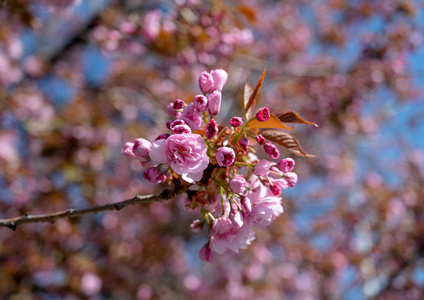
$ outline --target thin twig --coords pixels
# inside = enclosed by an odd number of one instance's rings
[[[130,199],[114,203],[91,207],[80,209],[68,209],[61,211],[48,214],[32,215],[28,213],[18,217],[6,219],[0,219],[0,227],[7,227],[14,230],[21,224],[28,223],[45,222],[54,223],[57,219],[76,217],[88,214],[97,213],[109,210],[120,210],[127,206],[132,205],[156,201],[164,201],[172,198],[179,194],[186,192],[188,188],[187,186],[181,186],[171,190],[167,190],[155,195],[138,195]]]

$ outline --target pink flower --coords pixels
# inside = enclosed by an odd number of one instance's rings
[[[193,232],[199,232],[203,229],[205,222],[197,219],[192,222],[190,226]]]
[[[208,243],[204,245],[199,252],[199,258],[204,261],[209,262],[213,262],[215,259],[215,254],[211,249],[209,245],[209,243]]]
[[[185,105],[187,104],[183,101],[179,99],[178,99],[173,102],[174,103],[169,103],[167,107],[167,115],[171,117],[178,118],[180,117],[182,112],[183,112],[183,107],[187,106]]]
[[[207,125],[206,128],[206,136],[209,140],[213,138],[218,132],[219,128],[217,122],[213,119],[211,119]]]
[[[249,143],[248,138],[244,137],[246,138],[244,138],[239,141],[239,145],[241,146],[243,150],[247,151],[248,149]]]
[[[221,69],[218,69],[211,71],[211,73],[210,73],[213,78],[214,84],[212,88],[212,90],[215,90],[222,91],[223,88],[226,83],[228,78],[228,74],[225,70]]]
[[[182,108],[188,105],[182,100],[178,99],[176,100],[175,100],[173,104],[173,108],[177,110]]]
[[[271,191],[274,196],[279,196],[281,193],[281,188],[276,185],[271,185],[270,188]]]
[[[253,174],[259,176],[266,176],[269,174],[269,170],[271,166],[271,163],[267,160],[263,159],[257,164],[256,164],[253,170]]]
[[[206,152],[207,150],[203,138],[197,134],[187,133],[189,134],[180,134],[172,135],[165,140],[161,139],[154,142],[152,146],[152,150],[149,153],[150,158],[155,162],[168,164],[176,173],[181,175],[184,180],[191,183],[198,181],[202,178],[203,172],[207,167],[209,163],[209,158]]]
[[[214,84],[214,80],[212,76],[212,75],[205,71],[199,76],[199,86],[203,93],[207,93],[211,91]]]
[[[181,119],[183,119],[186,123],[186,124],[190,126],[192,130],[194,130],[199,129],[202,125],[203,121],[202,117],[202,113],[196,110],[193,104],[194,103],[190,103],[184,110],[182,114],[181,115]]]
[[[245,189],[246,183],[247,183],[243,175],[239,175],[235,177],[230,181],[230,187],[231,191],[237,194],[243,193]]]
[[[207,111],[208,101],[208,99],[203,95],[197,95],[193,100],[194,107],[195,107],[197,111],[202,112],[203,112]]]
[[[240,228],[236,228],[231,221],[228,216],[223,216],[213,221],[212,227],[210,235],[210,243],[209,243],[211,250],[216,252],[219,254],[223,254],[227,249],[227,248],[237,253],[238,253],[240,248],[245,249],[251,242],[254,238],[254,233],[249,226],[243,226]]]
[[[246,197],[242,197],[240,201],[240,205],[241,204],[243,208],[243,212],[246,213],[250,213],[252,209],[252,205],[250,199]]]
[[[281,190],[282,189],[287,189],[289,186],[288,182],[285,178],[273,179],[272,177],[271,181],[273,185],[277,187]]]
[[[166,139],[171,135],[167,133],[163,134],[162,134],[158,136],[155,140],[156,141],[162,139]]]
[[[190,127],[189,126],[185,124],[180,124],[182,125],[177,125],[173,127],[172,132],[175,134],[183,134],[190,133],[192,132]]]
[[[295,161],[291,158],[287,158],[280,160],[277,164],[277,168],[283,172],[284,173],[286,173],[292,171],[294,167],[295,163]]]
[[[266,142],[264,146],[265,152],[273,159],[277,159],[280,155],[279,151],[276,146],[272,143],[270,142]]]
[[[297,182],[298,178],[297,174],[292,172],[287,172],[289,173],[284,174],[290,188],[293,188]]]
[[[241,126],[243,122],[241,117],[234,117],[229,121],[230,123],[230,125],[236,128],[240,126],[240,124]]]
[[[264,196],[263,193],[258,191],[259,192],[254,192],[249,195],[248,196],[251,201],[252,205],[252,209],[250,213],[245,213],[245,223],[248,222],[251,226],[255,226],[264,228],[270,225],[272,221],[282,213],[283,213],[283,208],[281,204],[281,198],[277,196],[267,195]]]
[[[145,170],[143,174],[143,178],[147,180],[151,183],[155,184],[159,184],[165,182],[166,178],[166,175],[160,172],[160,170],[156,167],[151,167],[146,170]]]
[[[134,140],[134,143],[126,143],[123,148],[122,151],[123,154],[132,158],[134,158],[140,161],[143,167],[150,159],[149,158],[149,153],[151,149],[152,145],[152,143],[151,142],[141,138],[139,139]]]
[[[256,114],[256,118],[259,122],[263,122],[268,120],[270,117],[271,116],[270,111],[267,107],[262,107]]]
[[[217,115],[219,112],[221,104],[221,92],[219,91],[215,91],[211,93],[208,98],[208,110],[209,114],[213,115]]]
[[[258,134],[256,138],[256,141],[261,145],[263,145],[265,143],[265,139],[262,135]]]
[[[233,149],[228,147],[220,147],[217,151],[215,155],[216,158],[219,166],[221,167],[225,166],[223,167],[229,166],[233,164],[235,159],[235,153]]]

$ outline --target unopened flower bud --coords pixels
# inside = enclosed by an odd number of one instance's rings
[[[210,73],[213,78],[214,83],[212,89],[213,90],[223,91],[222,90],[223,88],[226,83],[228,78],[228,74],[225,70],[221,69],[218,69],[211,71],[211,73]]]
[[[258,134],[256,137],[256,141],[261,145],[263,145],[265,143],[265,139],[262,135]]]
[[[230,125],[236,128],[240,126],[243,122],[241,117],[233,117],[230,121]]]
[[[292,172],[289,172],[285,174],[285,177],[287,181],[290,188],[293,188],[297,182],[298,178],[297,174]]]
[[[134,140],[133,151],[136,156],[143,157],[148,157],[152,146],[152,143],[149,141],[142,138],[141,138]]]
[[[271,185],[270,188],[271,191],[274,196],[279,196],[281,193],[281,188],[279,188],[279,187],[275,185]]]
[[[161,173],[158,169],[157,167],[149,167],[143,174],[143,178],[147,180],[151,183],[157,184],[162,183],[166,180],[166,175]]]
[[[247,183],[243,175],[239,175],[235,177],[230,181],[230,187],[231,191],[237,194],[240,194],[244,192],[245,190],[246,183]]]
[[[192,222],[190,226],[193,232],[200,232],[203,228],[205,223],[203,223],[205,222],[197,219]]]
[[[252,210],[252,205],[250,199],[246,197],[242,197],[240,201],[240,203],[242,206],[244,211],[248,213],[250,213]]]
[[[169,103],[171,104],[168,104],[167,109],[167,114],[169,117],[178,118],[181,116],[182,110],[178,110],[174,109],[173,103]]]
[[[277,164],[277,168],[283,172],[284,173],[286,173],[292,171],[294,167],[295,163],[295,161],[291,158],[287,158],[280,160]]]
[[[278,148],[272,143],[270,142],[266,142],[264,146],[265,152],[273,159],[277,159],[280,155]]]
[[[156,141],[162,139],[166,139],[171,135],[167,133],[163,134],[162,134],[158,136],[155,140]]]
[[[199,76],[199,86],[203,93],[206,93],[211,92],[212,88],[214,84],[214,80],[212,76],[212,75],[205,71]]]
[[[208,106],[208,99],[203,95],[197,95],[193,100],[194,107],[195,107],[197,111],[202,112],[208,111],[207,110]]]
[[[246,138],[244,138],[239,141],[239,145],[241,146],[243,150],[247,151],[249,146],[249,142],[248,138],[244,137]]]
[[[221,92],[216,90],[209,95],[208,100],[208,110],[209,114],[213,115],[217,115],[219,113],[221,104]]]
[[[270,117],[271,116],[270,111],[268,108],[269,107],[262,107],[256,114],[256,118],[259,122],[263,122],[268,120]]]
[[[269,170],[271,166],[271,163],[267,160],[263,159],[257,164],[256,164],[253,170],[253,174],[257,176],[266,176],[269,174]]]
[[[172,128],[172,132],[175,134],[183,134],[190,133],[192,132],[190,127],[186,124],[180,124],[182,125],[177,125]]]
[[[213,138],[218,132],[219,128],[217,122],[213,119],[211,119],[207,125],[206,128],[206,136],[209,140]]]
[[[209,243],[208,243],[204,245],[199,252],[199,258],[204,261],[212,263],[215,259],[215,254],[211,249],[209,245]]]
[[[229,218],[234,226],[239,229],[240,228],[243,226],[243,217],[241,213],[237,210],[231,210],[229,216]]]
[[[233,164],[235,159],[235,153],[233,149],[228,147],[220,147],[215,154],[215,156],[219,166],[221,167],[225,166],[223,167],[229,166]]]
[[[186,103],[182,100],[178,99],[174,101],[173,104],[173,108],[176,110],[178,110],[184,107],[185,105],[186,107]]]

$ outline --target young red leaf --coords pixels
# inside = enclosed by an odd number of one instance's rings
[[[314,157],[314,155],[306,153],[301,147],[299,143],[295,137],[288,133],[279,130],[267,129],[262,131],[261,130],[261,135],[267,139],[273,142],[286,148],[295,154],[300,156],[307,157]]]
[[[260,122],[256,119],[254,119],[248,123],[247,127],[250,129],[261,128],[272,128],[277,129],[275,128],[291,130],[294,127],[288,127],[283,123],[273,114],[271,114],[271,117],[267,120],[268,121]]]
[[[258,81],[254,90],[252,91],[251,92],[252,88],[247,84],[245,86],[245,90],[244,101],[245,105],[244,110],[245,115],[247,116],[247,112],[251,110],[254,105],[255,101],[260,89],[262,86],[266,71],[266,68],[265,68]],[[246,100],[248,96],[248,100],[246,102]]]
[[[315,127],[319,127],[318,126],[316,123],[307,121],[305,120],[296,113],[297,112],[291,111],[288,111],[284,112],[276,112],[275,114],[279,119],[280,121],[288,123],[296,123],[303,124],[314,125]]]

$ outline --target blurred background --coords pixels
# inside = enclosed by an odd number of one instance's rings
[[[20,225],[14,232],[7,228],[0,228],[0,299],[410,299],[424,299],[424,94],[424,2],[416,0],[358,0],[216,1],[182,0],[171,1],[111,0],[96,1],[80,0],[3,0],[0,15],[0,218],[14,217],[29,212],[35,214],[108,203],[162,190],[165,186],[152,186],[143,179],[141,165],[120,154],[123,143],[141,137],[151,140],[166,130],[166,105],[178,98],[189,102],[199,91],[197,80],[201,71],[222,68],[229,72],[229,80],[223,91],[223,101],[218,120],[225,123],[232,117],[242,115],[243,86],[248,77],[253,86],[266,66],[267,72],[259,97],[259,106],[268,105],[272,111],[294,110],[307,120],[321,126],[297,125],[293,132],[306,152],[314,154],[314,158],[299,157],[280,147],[282,157],[294,157],[299,181],[295,188],[282,194],[285,213],[266,229],[257,229],[255,242],[239,254],[227,253],[211,264],[199,260],[198,251],[207,240],[207,232],[192,233],[189,224],[199,216],[185,210],[183,197],[161,203],[154,203],[47,224]]]

